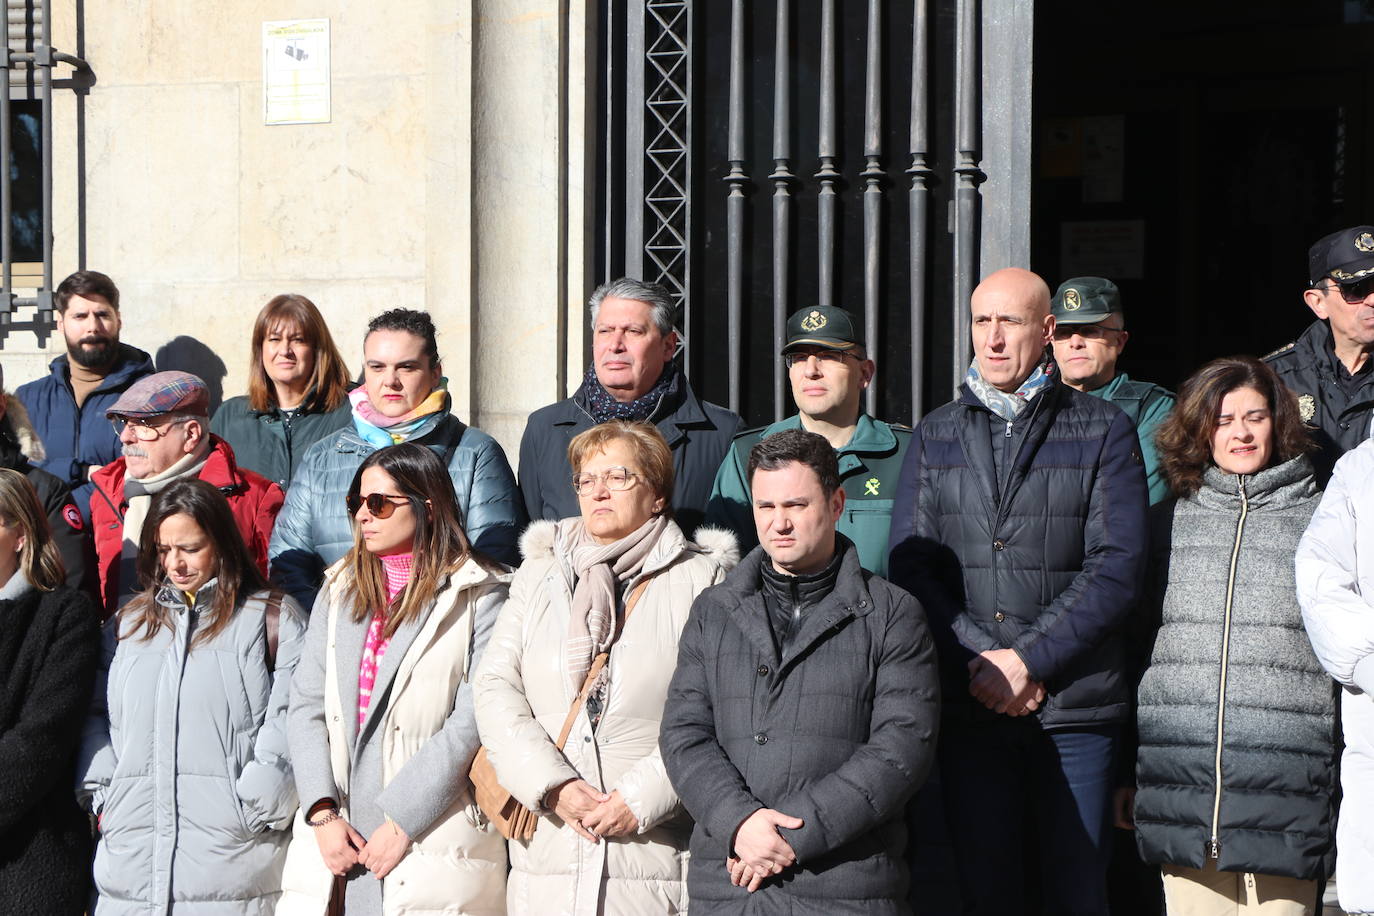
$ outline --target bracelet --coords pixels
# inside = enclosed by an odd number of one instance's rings
[[[306,822],[309,827],[316,828],[326,825],[334,821],[342,818],[342,816],[337,808],[329,809],[329,813],[319,819],[311,819],[307,818]]]

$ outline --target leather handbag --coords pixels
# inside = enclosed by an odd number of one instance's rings
[[[486,747],[481,747],[475,757],[469,773],[474,789],[475,802],[504,838],[525,841],[534,836],[539,816],[515,799],[499,782],[494,768],[488,758]],[[609,659],[609,645],[607,650],[598,654],[591,665],[580,689],[568,712],[556,743],[557,748],[562,751],[578,714],[584,708],[591,689]],[[626,602],[624,614],[615,638],[622,632],[649,580],[645,577],[635,586]]]

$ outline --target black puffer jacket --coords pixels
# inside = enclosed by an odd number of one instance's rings
[[[1039,713],[1045,727],[1124,721],[1131,705],[1122,632],[1140,588],[1147,547],[1147,491],[1138,439],[1130,419],[1115,406],[1056,382],[1035,399],[1015,425],[1009,445],[1016,456],[1003,480],[996,479],[987,408],[963,385],[958,400],[929,414],[914,433],[902,471],[892,522],[890,570],[894,582],[915,594],[927,610],[941,655],[946,714],[977,717],[994,716],[969,696],[967,662],[976,652],[1015,648],[1035,681],[1043,682],[1050,697]]]
[[[65,586],[46,593],[36,590],[16,572],[0,594],[0,724],[0,884],[0,912],[38,916],[80,916],[89,901],[91,839],[89,823],[77,805],[74,791],[76,750],[89,709],[98,660],[99,636],[97,611],[86,596]]]
[[[1295,588],[1294,554],[1320,498],[1307,457],[1299,457],[1251,476],[1239,477],[1209,467],[1198,494],[1157,508],[1152,578],[1165,583],[1158,634],[1139,690],[1136,839],[1145,862],[1203,868],[1213,839],[1219,842],[1218,869],[1316,879],[1328,873],[1333,849],[1335,685],[1316,658],[1305,630]]]
[[[1336,461],[1346,452],[1358,446],[1374,433],[1374,371],[1368,367],[1352,380],[1336,356],[1328,321],[1316,320],[1296,340],[1265,356],[1265,360],[1299,401],[1300,414],[1310,430],[1319,447],[1312,460],[1318,485],[1324,487],[1329,480]]]
[[[909,595],[861,568],[855,548],[840,537],[844,553],[833,592],[808,609],[780,659],[775,648],[761,588],[762,547],[751,552],[725,581],[700,593],[680,638],[678,666],[670,686],[662,722],[660,748],[671,782],[696,821],[690,844],[692,865],[687,878],[693,913],[810,914],[894,914],[907,912],[904,805],[925,779],[933,758],[938,722],[938,679],[933,645],[920,605]],[[765,806],[804,820],[801,829],[780,831],[797,855],[798,865],[751,894],[731,885],[724,865],[735,829],[752,812]]]

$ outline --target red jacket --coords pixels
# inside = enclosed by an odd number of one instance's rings
[[[278,485],[251,471],[238,467],[232,450],[226,442],[212,435],[210,454],[198,477],[216,486],[225,494],[244,540],[261,571],[266,575],[268,566],[268,547],[275,519],[284,502],[284,493]],[[116,610],[121,592],[119,572],[123,538],[123,521],[127,506],[124,497],[126,459],[121,457],[99,469],[92,477],[94,488],[90,504],[104,614],[108,616]]]

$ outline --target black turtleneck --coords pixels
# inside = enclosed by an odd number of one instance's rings
[[[775,645],[780,656],[784,653],[791,640],[801,628],[801,622],[806,612],[826,598],[834,589],[844,551],[844,542],[837,537],[835,554],[825,568],[814,574],[794,576],[777,571],[769,559],[761,564],[762,593]]]

